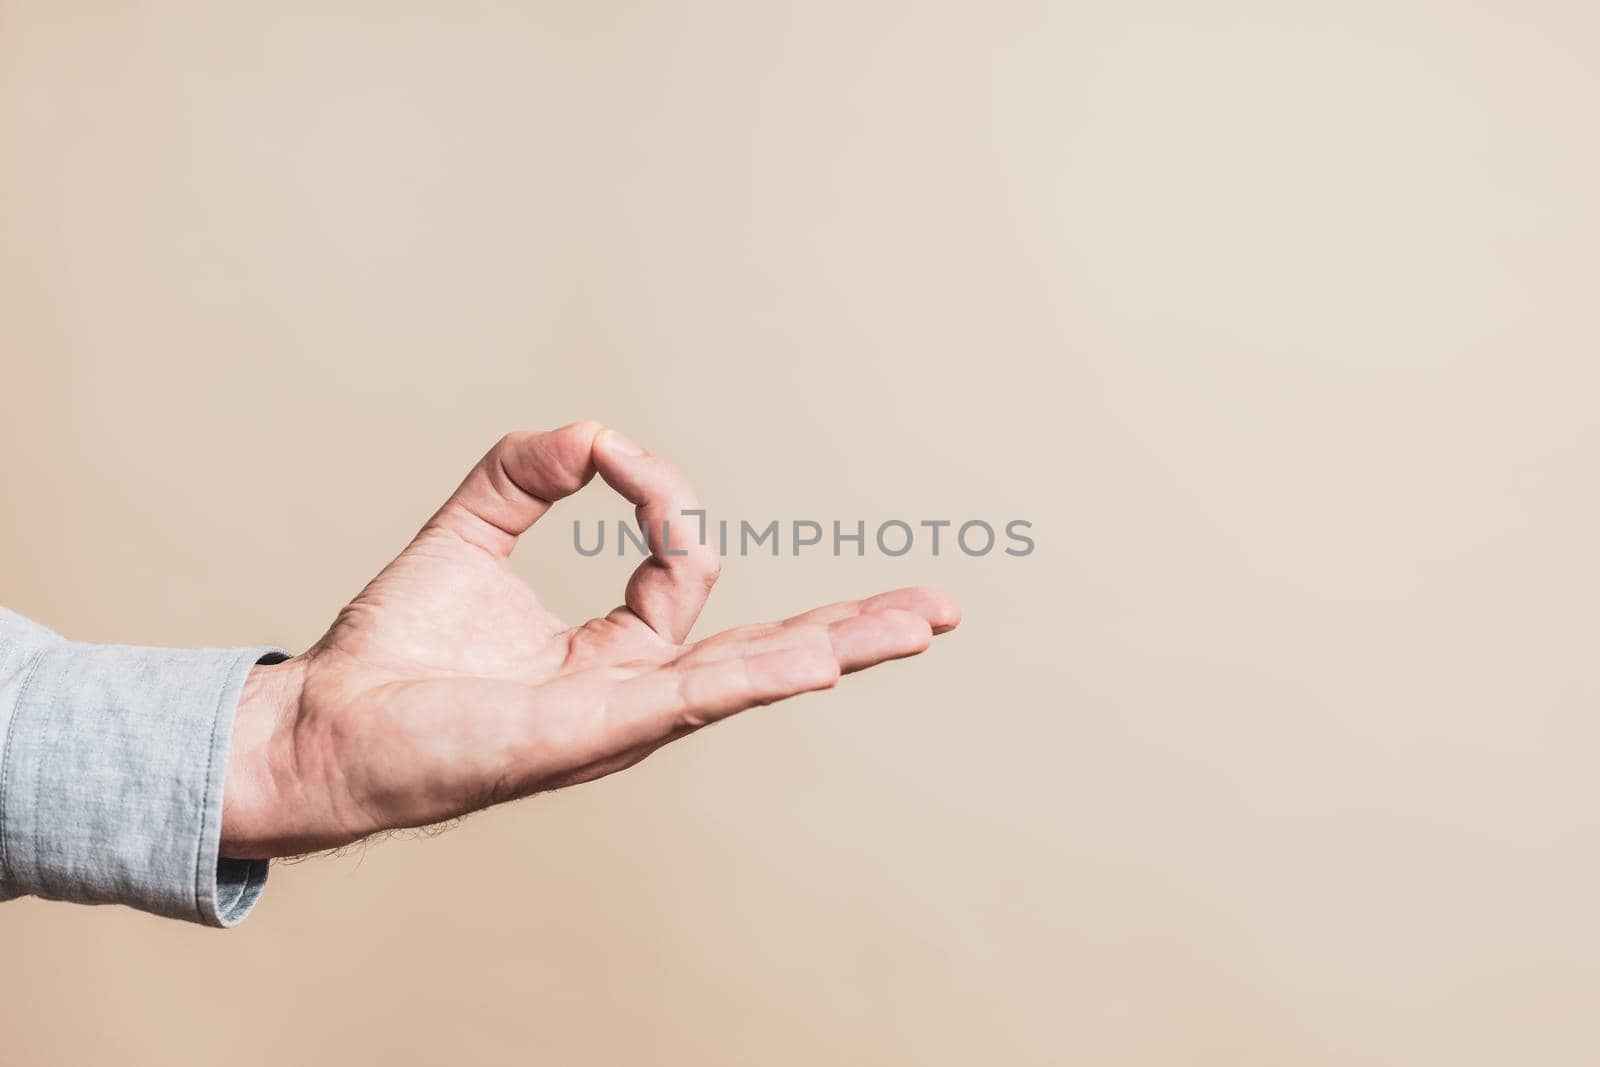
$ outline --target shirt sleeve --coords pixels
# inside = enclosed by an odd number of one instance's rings
[[[246,677],[255,664],[282,661],[287,653],[271,647],[187,650],[74,643],[0,607],[0,900],[26,895],[90,904],[122,904],[155,914],[218,927],[234,926],[252,909],[267,879],[267,861],[225,859],[219,855],[223,791],[233,719]]]

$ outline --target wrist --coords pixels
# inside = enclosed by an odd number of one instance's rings
[[[275,664],[257,664],[247,676],[234,717],[227,774],[224,782],[220,856],[237,859],[265,858],[273,854],[268,845],[276,837],[287,769],[285,758],[299,706],[305,671],[305,657],[297,657]]]

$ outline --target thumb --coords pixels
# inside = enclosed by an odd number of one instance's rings
[[[595,421],[583,421],[545,432],[514,432],[506,435],[491,448],[424,528],[443,528],[501,558],[508,557],[518,537],[532,526],[557,500],[579,491],[596,473],[593,458],[594,440],[603,428]]]

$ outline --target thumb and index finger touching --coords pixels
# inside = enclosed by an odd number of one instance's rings
[[[651,553],[630,576],[625,593],[625,607],[665,640],[680,644],[686,639],[720,573],[720,556],[705,538],[705,515],[687,479],[672,462],[645,450],[621,434],[590,420],[548,431],[508,433],[482,458],[428,525],[446,528],[500,559],[508,558],[517,540],[560,499],[577,492],[597,474],[634,507]],[[907,589],[847,605],[854,614],[872,613],[880,608],[909,608],[937,633],[953,628],[960,612],[949,599],[931,590]],[[806,621],[833,622],[821,617],[839,608],[820,608]]]
[[[625,594],[625,606],[662,637],[679,644],[687,637],[720,572],[720,559],[713,547],[701,543],[703,529],[693,515],[700,505],[685,476],[671,462],[646,451],[627,438],[590,420],[543,432],[521,432],[505,435],[478,463],[427,525],[449,530],[500,559],[508,558],[518,538],[543,516],[556,501],[576,493],[597,474],[635,507],[651,553],[630,577]]]

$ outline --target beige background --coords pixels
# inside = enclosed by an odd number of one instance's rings
[[[17,901],[0,909],[0,1060],[7,1064],[545,1063],[550,1064],[1591,1064],[1600,1058],[1600,746],[1597,353],[1600,17],[1589,3],[952,3],[102,4],[0,0],[0,600],[78,639],[307,645],[500,432],[598,417],[682,462],[717,511],[738,517],[1033,519],[1033,557],[732,560],[706,622],[714,628],[912,581],[943,585],[966,604],[967,625],[927,657],[716,728],[618,778],[486,813],[446,836],[279,868],[250,922],[227,935],[114,910]],[[567,615],[609,608],[628,564],[574,557],[569,519],[627,514],[593,487],[528,540],[516,564]]]

